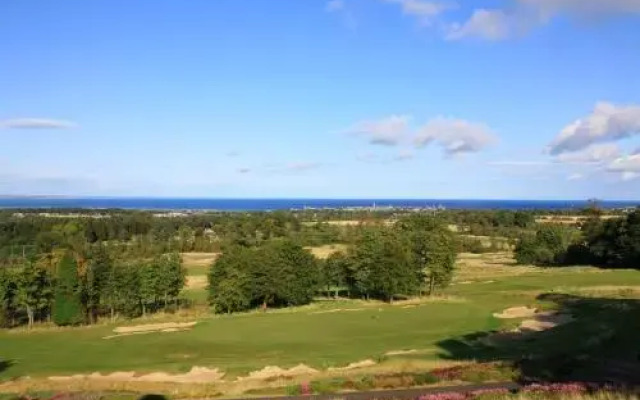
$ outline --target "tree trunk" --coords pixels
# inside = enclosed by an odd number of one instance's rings
[[[30,330],[33,326],[34,322],[34,313],[32,307],[27,305],[26,310],[27,310],[28,320],[28,327]]]
[[[113,305],[110,305],[110,316],[112,323],[115,319],[115,310]]]
[[[433,293],[435,285],[435,280],[433,276],[430,276],[429,285],[429,290],[428,294],[430,297]]]
[[[142,316],[145,317],[146,315],[146,306],[144,302],[142,302]]]

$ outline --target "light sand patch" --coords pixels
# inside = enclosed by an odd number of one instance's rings
[[[208,281],[207,276],[201,275],[195,275],[193,276],[187,276],[186,279],[186,289],[205,289],[208,285]]]
[[[237,378],[236,381],[253,380],[262,380],[276,378],[282,378],[299,376],[317,374],[319,371],[303,364],[300,364],[289,369],[284,369],[277,366],[267,366],[260,370],[251,372],[246,376]]]
[[[554,328],[560,325],[573,321],[573,317],[568,314],[563,314],[555,312],[543,312],[536,315],[534,319],[528,319],[523,321],[517,329],[522,332],[529,331],[538,332]]]
[[[345,252],[348,248],[348,246],[341,244],[330,244],[332,245],[327,245],[311,247],[305,247],[305,249],[312,253],[316,258],[321,259],[326,259],[333,254],[337,252]]]
[[[221,253],[214,253],[194,252],[189,253],[181,253],[183,263],[187,269],[190,267],[195,267],[208,266],[212,264],[219,257]]]
[[[160,331],[168,329],[186,329],[194,327],[197,323],[197,321],[191,321],[193,322],[175,323],[161,323],[140,325],[134,326],[130,326],[118,327],[113,330],[113,332],[118,334],[138,332]]]
[[[376,365],[376,362],[370,359],[366,359],[358,362],[351,363],[344,367],[331,367],[326,370],[328,371],[344,371],[362,368],[370,367]]]
[[[534,317],[538,311],[536,308],[532,308],[525,306],[518,307],[514,307],[503,310],[501,313],[494,313],[493,316],[500,319],[508,319],[529,318]]]
[[[574,319],[571,315],[552,311],[548,312],[542,312],[536,313],[532,319],[523,320],[518,327],[509,331],[501,332],[486,336],[478,340],[482,343],[489,346],[496,346],[499,342],[507,340],[520,340],[528,337],[531,333],[542,332],[573,321]]]
[[[207,383],[220,382],[225,374],[217,369],[212,369],[194,366],[189,372],[182,374],[171,374],[162,372],[158,372],[141,375],[138,375],[134,372],[116,372],[104,375],[96,372],[88,375],[54,376],[47,378],[52,381],[72,381],[85,380],[109,382],[160,382],[183,383]]]
[[[411,349],[409,350],[399,350],[389,351],[385,353],[385,356],[396,356],[403,355],[414,354],[418,352],[419,351],[415,349]]]
[[[197,324],[197,320],[192,322],[178,323],[163,323],[140,325],[136,326],[120,327],[116,328],[112,331],[116,334],[103,337],[103,339],[111,339],[119,337],[155,333],[169,333],[187,331],[193,328]]]

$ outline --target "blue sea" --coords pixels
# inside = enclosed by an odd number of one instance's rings
[[[68,209],[72,208],[95,209],[175,210],[199,210],[244,211],[295,210],[307,208],[341,208],[370,207],[425,208],[442,207],[446,209],[472,209],[481,210],[496,209],[517,210],[538,209],[553,210],[582,208],[589,203],[585,200],[504,200],[408,199],[247,199],[183,198],[117,198],[95,197],[76,198],[60,197],[1,197],[0,208],[49,208]],[[598,204],[604,208],[624,208],[640,206],[640,201],[603,201]]]

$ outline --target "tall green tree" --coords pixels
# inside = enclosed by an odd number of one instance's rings
[[[13,323],[13,318],[15,314],[15,306],[17,289],[15,279],[13,274],[9,273],[6,268],[0,267],[0,327],[10,327]]]
[[[38,267],[31,262],[23,267],[17,276],[16,285],[16,303],[20,306],[24,308],[28,318],[28,326],[32,327],[37,316],[49,311],[52,297],[51,286],[51,278],[48,272],[42,268]]]
[[[256,254],[255,250],[239,246],[230,246],[215,262],[211,267],[208,275],[209,285],[209,302],[216,312],[220,312],[229,313],[248,310],[251,306],[252,298],[252,289],[250,272],[254,268],[253,264],[257,262]]]
[[[446,287],[454,275],[458,244],[455,236],[441,219],[419,214],[402,219],[397,225],[401,233],[406,239],[411,259],[411,273],[417,275],[422,282],[426,282],[429,296],[433,293],[436,287]]]
[[[55,288],[55,294],[53,308],[53,319],[56,325],[63,326],[81,324],[84,320],[83,309],[81,299],[81,288],[79,287],[78,266],[76,260],[70,252],[67,252],[62,258],[58,266],[58,271]]]
[[[366,298],[376,298],[391,302],[396,295],[411,295],[417,292],[420,286],[419,276],[414,272],[408,247],[401,236],[396,231],[385,228],[373,228],[365,230],[360,238],[350,250],[349,254],[350,260],[348,281],[354,292],[359,293]]]

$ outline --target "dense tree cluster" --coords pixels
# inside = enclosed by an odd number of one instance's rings
[[[24,324],[32,325],[37,321],[46,321],[51,320],[58,325],[75,325],[94,322],[101,316],[115,317],[117,313],[127,316],[136,316],[163,308],[166,309],[175,303],[185,282],[185,273],[178,254],[159,255],[150,260],[124,261],[110,257],[104,249],[98,249],[80,264],[76,254],[68,250],[61,254],[54,254],[51,259],[58,259],[51,268],[47,262],[43,263],[38,260],[30,260],[21,266],[9,268],[0,268],[0,326],[9,327]]]
[[[232,312],[246,310],[257,307],[300,305],[309,303],[317,292],[338,296],[340,292],[352,297],[390,301],[395,298],[418,295],[425,291],[431,293],[438,287],[446,286],[453,275],[457,246],[454,234],[440,221],[430,217],[416,215],[402,219],[394,226],[377,225],[362,227],[346,253],[335,253],[324,261],[316,261],[313,256],[300,246],[287,240],[270,242],[262,246],[250,248],[241,246],[232,246],[212,265],[209,275],[209,301],[217,312]]]
[[[581,229],[558,225],[541,225],[533,236],[525,236],[519,242],[516,248],[516,258],[519,263],[525,264],[548,265],[566,265],[570,264],[593,265],[614,268],[640,268],[640,210],[636,210],[622,217],[602,220],[597,213],[592,213],[590,219],[582,225]]]
[[[263,246],[251,248],[236,245],[229,248],[217,259],[209,274],[209,300],[217,312],[227,312],[242,311],[259,305],[263,307],[274,306],[290,306],[310,303],[319,279],[319,271],[315,258],[300,246],[288,240],[278,240],[269,242]]]

